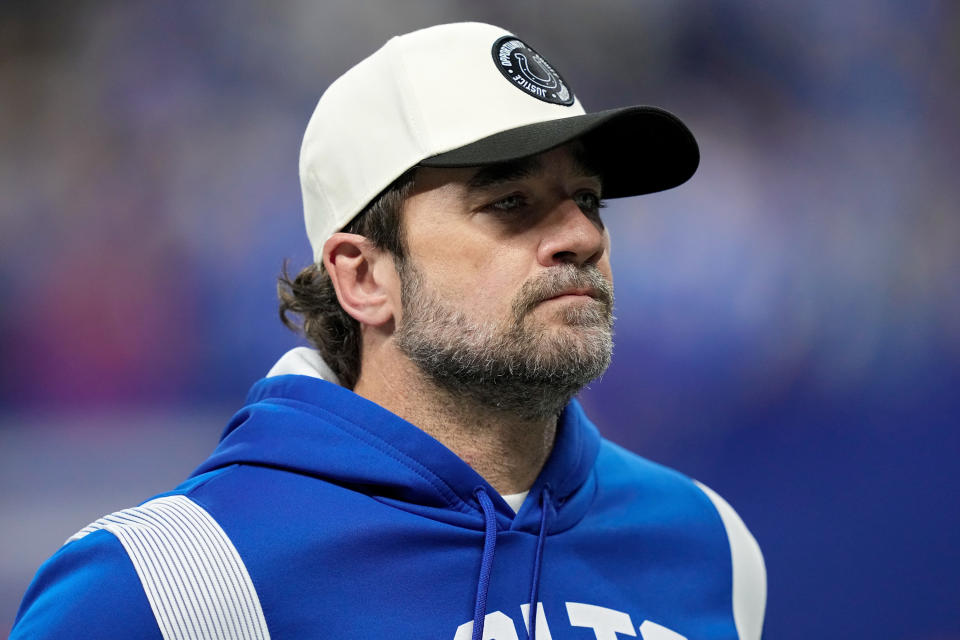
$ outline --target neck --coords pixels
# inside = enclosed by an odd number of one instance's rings
[[[503,496],[528,490],[542,469],[552,449],[556,433],[557,418],[530,419],[478,405],[454,396],[431,381],[409,360],[398,354],[390,358],[375,358],[380,362],[363,362],[361,375],[354,388],[354,392],[376,403],[418,427],[436,439],[466,462]]]

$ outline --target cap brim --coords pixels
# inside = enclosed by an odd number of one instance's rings
[[[584,143],[592,166],[601,172],[604,198],[618,198],[662,191],[682,184],[694,174],[699,163],[699,150],[695,138],[681,120],[665,110],[648,106],[635,106],[540,122],[500,132],[459,148],[430,157],[420,162],[421,166],[443,168],[468,167],[515,160],[544,152],[576,139]]]

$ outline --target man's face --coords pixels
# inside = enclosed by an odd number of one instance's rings
[[[419,169],[413,193],[402,209],[407,255],[400,269],[402,306],[395,336],[398,347],[440,386],[485,405],[536,419],[556,414],[581,387],[601,374],[609,363],[612,347],[612,279],[609,261],[609,237],[600,219],[600,179],[582,164],[569,145],[520,162],[467,169]]]

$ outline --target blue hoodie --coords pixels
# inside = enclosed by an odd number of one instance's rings
[[[434,438],[388,411],[342,387],[309,375],[278,375],[259,380],[251,389],[246,406],[233,417],[215,451],[184,484],[137,507],[106,516],[76,534],[40,568],[21,605],[11,638],[434,638],[448,640],[590,639],[605,640],[634,636],[647,640],[759,640],[765,603],[765,573],[759,548],[731,507],[706,487],[602,439],[575,400],[561,414],[554,450],[517,513],[480,475]],[[529,626],[530,602],[540,603]]]

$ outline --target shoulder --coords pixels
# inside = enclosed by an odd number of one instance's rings
[[[634,495],[639,499],[674,508],[684,508],[692,516],[699,512],[699,517],[704,517],[704,510],[709,515],[713,515],[713,508],[704,493],[693,480],[681,472],[643,457],[603,438],[596,465],[598,480],[602,486],[613,492]]]
[[[100,518],[72,536],[39,571],[25,596],[14,630],[14,638],[66,637],[68,630],[91,628],[90,637],[151,637],[180,638],[215,635],[227,629],[251,638],[268,637],[262,610],[247,569],[223,527],[188,493],[171,493],[154,498],[141,505]],[[190,482],[186,490],[196,489],[203,482]]]
[[[70,540],[40,568],[25,594],[10,637],[14,639],[27,638],[35,639],[73,637],[128,637],[132,634],[146,639],[162,637],[139,579],[121,542],[107,531],[92,531],[80,538]]]
[[[762,553],[756,540],[735,510],[728,502],[709,487],[677,471],[646,459],[604,439],[598,461],[598,482],[619,500],[627,499],[634,510],[638,508],[659,522],[681,525],[688,535],[695,531],[714,531],[725,540],[724,553],[728,554],[732,584],[733,612],[739,636],[745,640],[758,640],[761,634],[766,602],[766,569]]]
[[[759,545],[733,507],[714,491],[702,483],[696,482],[698,486],[710,500],[722,521],[730,547],[732,568],[734,617],[740,638],[760,640],[765,610],[767,588],[765,563]]]

